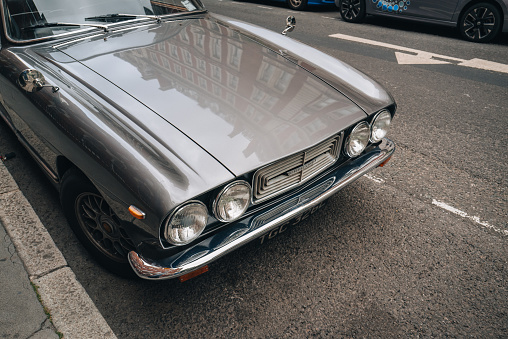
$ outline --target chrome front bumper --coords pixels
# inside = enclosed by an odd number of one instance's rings
[[[170,257],[154,261],[144,258],[134,251],[129,252],[128,259],[133,269],[139,277],[151,280],[168,279],[182,276],[208,264],[236,249],[284,224],[309,210],[315,208],[338,191],[389,159],[395,149],[395,144],[386,137],[380,144],[361,156],[347,163],[310,184],[304,189],[274,207],[265,209],[232,224],[210,237],[179,253]]]

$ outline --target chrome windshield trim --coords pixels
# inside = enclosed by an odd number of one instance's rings
[[[368,152],[348,162],[320,179],[315,185],[321,185],[328,181],[333,180],[325,191],[318,191],[317,196],[308,197],[308,189],[288,199],[296,202],[284,210],[276,211],[280,216],[273,215],[273,210],[278,208],[278,206],[267,211],[262,211],[236,223],[173,257],[154,261],[144,258],[135,251],[131,251],[128,256],[129,261],[136,274],[143,279],[153,280],[170,279],[189,273],[206,265],[257,238],[304,212],[317,206],[343,188],[389,159],[395,150],[395,144],[385,137],[380,144],[375,146]],[[271,214],[266,224],[257,225],[255,222],[257,218],[263,217],[267,214]]]
[[[12,39],[8,33],[6,22],[7,22],[6,17],[4,6],[4,1],[0,0],[0,13],[2,17],[4,37],[11,43],[16,44],[25,44],[37,42],[48,41],[63,38],[77,34],[91,32],[95,29],[99,28],[103,30],[103,33],[107,32],[112,25],[94,25],[92,26],[88,24],[83,24],[83,26],[88,26],[87,28],[74,30],[73,31],[56,35],[39,38],[35,39],[25,40],[18,40]]]
[[[109,33],[111,29],[127,25],[134,25],[138,22],[155,21],[158,25],[165,19],[179,20],[179,18],[191,15],[202,14],[208,11],[204,8],[188,12],[175,13],[157,16],[139,15],[134,19],[117,22],[103,25],[101,24],[87,24],[89,23],[76,24],[76,26],[86,26],[85,28],[73,30],[68,32],[35,39],[23,40],[18,40],[12,39],[8,33],[5,17],[4,0],[0,0],[0,13],[2,17],[4,37],[11,43],[18,45],[55,40],[81,34],[92,33],[96,35],[95,29],[101,29],[103,34]],[[63,22],[59,24],[64,24],[75,25],[72,23],[65,23]]]

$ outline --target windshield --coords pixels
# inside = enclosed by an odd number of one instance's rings
[[[118,22],[142,18],[151,18],[155,20],[158,16],[175,15],[203,10],[200,0],[71,0],[3,0],[2,5],[4,10],[5,26],[8,35],[12,40],[21,41],[39,39],[54,36],[89,27],[96,27],[103,28],[107,25]]]

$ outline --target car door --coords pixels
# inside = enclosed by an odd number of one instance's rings
[[[451,21],[459,0],[376,0],[365,0],[367,3],[367,12],[373,14],[382,14],[412,18],[425,20],[426,19],[444,21]]]

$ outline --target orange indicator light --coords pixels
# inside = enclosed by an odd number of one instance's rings
[[[208,265],[205,266],[200,268],[187,274],[183,275],[179,277],[180,282],[183,282],[193,278],[208,271]]]
[[[145,219],[146,216],[145,213],[133,205],[132,204],[129,208],[129,211],[131,215],[140,220]]]
[[[388,160],[389,162],[391,158],[391,155],[389,158],[382,162],[379,166],[379,167],[383,167],[387,162],[388,164]]]

